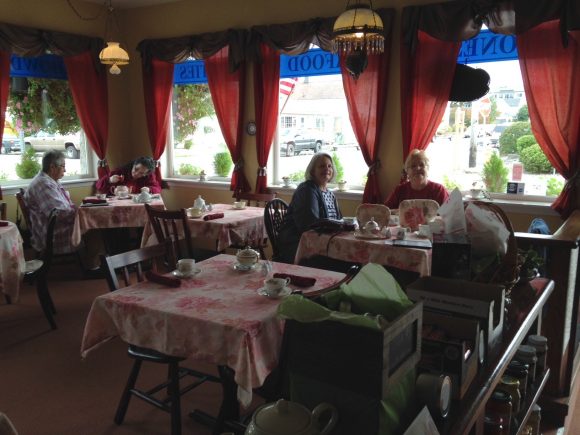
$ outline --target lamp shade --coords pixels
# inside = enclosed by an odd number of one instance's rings
[[[333,29],[333,43],[335,52],[341,51],[347,53],[362,49],[371,54],[384,52],[384,38],[383,34],[384,28],[382,20],[378,14],[373,11],[369,5],[363,4],[350,5],[336,20]]]
[[[129,56],[127,52],[121,47],[119,42],[107,42],[107,46],[100,51],[99,58],[101,63],[109,65],[127,65],[129,62]]]

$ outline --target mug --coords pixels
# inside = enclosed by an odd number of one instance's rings
[[[264,286],[267,294],[271,296],[275,296],[279,294],[290,282],[290,278],[270,278],[265,280],[264,281]]]
[[[180,259],[177,263],[177,270],[182,274],[191,274],[195,268],[195,259]]]
[[[408,234],[410,232],[410,228],[406,227],[398,227],[396,231],[396,239],[401,240],[405,240],[407,236],[407,232]]]

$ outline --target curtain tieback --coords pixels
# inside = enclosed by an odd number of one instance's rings
[[[156,168],[160,168],[161,164],[159,160],[154,160],[155,169]]]
[[[266,176],[267,174],[267,167],[265,166],[263,166],[258,169],[258,176]]]
[[[97,163],[98,167],[105,168],[103,167],[107,167],[108,163],[107,165],[107,160],[105,159],[99,159]]]
[[[565,183],[564,190],[567,190],[572,188],[576,186],[580,186],[580,169],[573,174],[571,178],[567,179]]]
[[[235,163],[234,167],[234,171],[236,172],[242,170],[244,166],[244,163],[243,158],[241,158]]]
[[[372,175],[376,174],[377,170],[381,167],[381,164],[380,159],[376,159],[369,167],[367,174],[369,177]]]

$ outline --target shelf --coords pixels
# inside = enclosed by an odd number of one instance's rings
[[[546,384],[550,374],[550,369],[547,369],[542,375],[540,381],[536,383],[531,391],[532,394],[526,394],[526,400],[522,406],[522,410],[518,413],[517,417],[520,423],[516,425],[514,424],[511,431],[512,435],[519,435],[525,426],[528,419],[531,413],[532,407],[538,400]]]

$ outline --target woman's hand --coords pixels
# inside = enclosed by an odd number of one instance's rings
[[[109,182],[112,184],[115,184],[123,181],[124,179],[125,178],[121,175],[113,175],[109,178]]]

